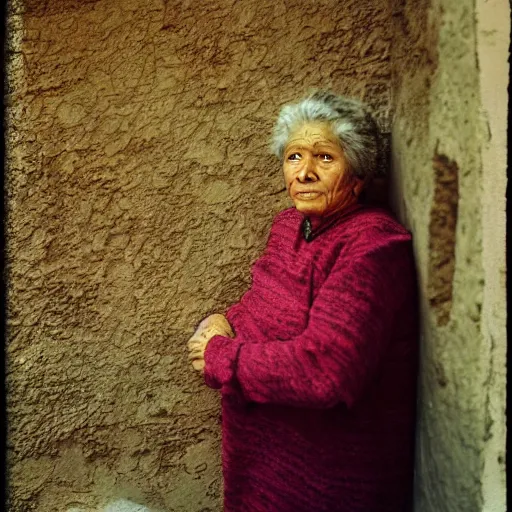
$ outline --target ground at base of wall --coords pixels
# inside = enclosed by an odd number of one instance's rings
[[[125,499],[119,499],[121,500],[116,500],[109,503],[97,512],[152,512],[148,508],[144,506]],[[81,508],[80,508],[70,508],[65,512],[90,512],[86,510]]]

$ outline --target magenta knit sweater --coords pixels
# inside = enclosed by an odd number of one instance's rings
[[[223,460],[225,512],[401,512],[405,509],[412,483],[415,398],[417,364],[417,304],[411,238],[408,232],[383,210],[358,206],[313,230],[315,238],[307,243],[301,233],[302,215],[293,208],[276,215],[264,254],[255,263],[252,270],[252,286],[226,314],[236,334],[234,339],[218,336],[211,338],[205,353],[205,381],[210,387],[222,389]]]

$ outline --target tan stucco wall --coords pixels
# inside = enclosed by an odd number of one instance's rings
[[[506,1],[439,0],[396,2],[394,21],[393,68],[393,123],[394,205],[404,222],[413,230],[422,301],[422,345],[415,509],[420,512],[485,511],[505,511],[505,360],[506,352],[505,231],[507,66],[510,9]]]
[[[391,25],[386,1],[367,0],[309,2],[264,0],[243,1],[77,0],[32,1],[11,3],[8,115],[8,233],[9,285],[8,400],[12,511],[82,511],[99,509],[110,499],[126,497],[160,511],[220,511],[219,396],[204,388],[187,363],[184,343],[201,317],[234,302],[248,285],[250,264],[263,247],[272,215],[287,204],[282,193],[279,167],[266,150],[271,125],[280,105],[319,85],[368,100],[377,110],[385,128],[389,109]]]

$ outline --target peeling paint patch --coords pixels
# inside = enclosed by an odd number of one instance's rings
[[[436,149],[433,159],[434,179],[435,179],[433,200],[430,215],[429,232],[430,236],[429,247],[429,271],[428,296],[431,307],[435,310],[438,325],[445,325],[449,322],[452,304],[453,282],[455,267],[455,249],[459,194],[458,189],[458,164],[443,154],[438,154]]]

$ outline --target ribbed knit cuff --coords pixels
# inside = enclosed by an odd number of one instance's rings
[[[216,335],[211,338],[206,347],[204,355],[205,364],[204,373],[204,377],[206,385],[217,390],[232,380],[235,374],[238,355],[242,343],[232,338]]]

